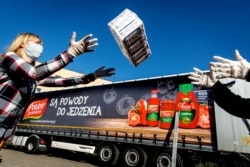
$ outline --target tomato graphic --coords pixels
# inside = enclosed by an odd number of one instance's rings
[[[136,105],[136,109],[138,112],[140,116],[140,125],[146,125],[147,113],[147,101],[142,99],[141,99],[137,101]]]
[[[129,110],[128,115],[128,124],[131,126],[135,126],[139,125],[140,121],[140,115],[136,109],[134,108],[133,108]]]
[[[147,101],[142,99],[141,99],[136,102],[136,106],[134,106],[129,110],[128,115],[128,123],[130,126],[145,125],[146,125],[147,113]]]
[[[209,110],[209,108],[207,104],[199,104],[199,120],[197,124],[199,126],[202,128],[211,128],[214,124],[214,118],[211,114]]]
[[[117,97],[117,93],[115,89],[111,88],[113,89],[110,89],[106,90],[103,94],[103,101],[107,104],[109,104],[115,101]]]

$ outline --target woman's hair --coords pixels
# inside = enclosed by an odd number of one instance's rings
[[[20,49],[22,44],[34,39],[38,39],[40,44],[42,44],[42,42],[41,38],[37,35],[33,33],[21,33],[16,36],[18,37],[16,37],[8,48],[6,52],[14,52],[19,55],[20,55]]]

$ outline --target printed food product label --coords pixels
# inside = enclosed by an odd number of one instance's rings
[[[179,118],[182,123],[187,124],[191,123],[194,119],[195,112],[194,114],[194,111],[196,110],[183,110],[185,111],[181,111],[180,114],[180,118]]]
[[[160,114],[160,121],[164,123],[171,123],[173,119],[174,115],[174,111],[161,111]]]
[[[159,110],[159,106],[157,105],[149,105],[148,108],[148,113],[147,120],[155,121],[159,120],[159,115],[158,117]]]

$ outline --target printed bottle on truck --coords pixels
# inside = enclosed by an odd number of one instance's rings
[[[159,127],[163,129],[172,129],[173,127],[174,118],[175,114],[175,104],[174,100],[161,100],[160,111],[160,120]]]
[[[154,127],[159,126],[159,115],[160,99],[158,97],[158,90],[151,90],[151,95],[148,101],[147,116],[147,124],[148,126],[152,126]]]
[[[193,85],[191,84],[183,84],[179,85],[179,91],[176,98],[176,111],[178,111],[180,112],[179,123],[179,127],[182,128],[187,128],[192,129],[196,128],[199,118],[199,112],[197,99],[194,92],[193,91]]]

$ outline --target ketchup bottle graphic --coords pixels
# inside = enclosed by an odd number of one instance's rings
[[[199,112],[197,99],[195,94],[193,91],[193,85],[191,84],[182,84],[180,85],[179,86],[179,91],[177,95],[176,102],[176,111],[180,111],[179,123],[179,127],[182,128],[190,128],[188,129],[196,128],[197,124],[199,120]]]
[[[147,125],[150,126],[158,126],[159,124],[159,115],[160,99],[158,97],[158,90],[154,89],[155,90],[151,90],[151,95],[148,101],[147,116]]]

